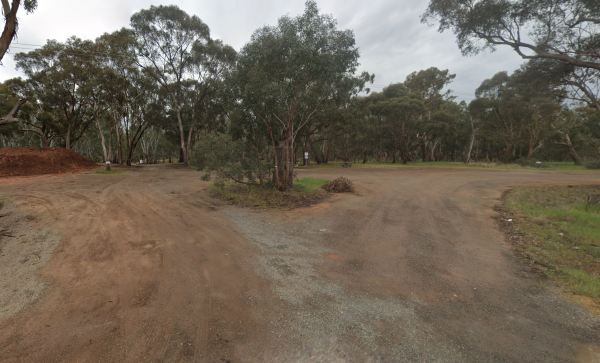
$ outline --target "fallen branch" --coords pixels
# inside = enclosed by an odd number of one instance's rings
[[[27,99],[22,99],[17,102],[17,103],[9,113],[9,114],[1,118],[0,119],[0,126],[17,123],[19,122],[19,119],[15,117],[15,115],[18,111],[21,106],[27,102]]]

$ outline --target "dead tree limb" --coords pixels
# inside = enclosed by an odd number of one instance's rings
[[[17,103],[9,113],[5,116],[1,118],[0,119],[0,126],[11,124],[20,122],[19,121],[19,119],[15,117],[15,115],[18,111],[21,106],[27,102],[27,99],[22,99],[17,102]]]

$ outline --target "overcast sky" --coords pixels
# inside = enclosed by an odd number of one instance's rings
[[[353,29],[361,53],[360,70],[376,74],[373,90],[377,91],[391,83],[404,81],[409,73],[434,66],[448,70],[458,75],[450,88],[455,91],[459,100],[469,100],[473,98],[474,91],[484,79],[489,78],[499,71],[513,71],[524,61],[510,49],[503,48],[494,53],[486,53],[473,57],[462,57],[452,33],[439,34],[435,28],[420,23],[420,17],[427,5],[427,0],[317,0],[322,12],[330,14],[338,20],[340,29]],[[249,39],[254,30],[264,25],[274,25],[282,14],[298,15],[304,11],[304,0],[170,0],[111,0],[95,1],[73,0],[39,0],[39,8],[32,14],[20,13],[20,30],[11,50],[3,60],[4,65],[0,69],[0,81],[21,75],[15,69],[12,54],[29,49],[34,45],[43,45],[48,38],[63,41],[73,35],[86,39],[93,39],[106,32],[111,32],[129,25],[129,17],[138,10],[161,4],[175,4],[190,14],[196,14],[210,27],[212,38],[219,39],[239,50]]]

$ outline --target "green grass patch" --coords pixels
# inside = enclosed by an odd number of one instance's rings
[[[389,162],[370,162],[363,164],[363,162],[353,163],[352,168],[377,167],[417,167],[421,168],[426,167],[451,168],[469,168],[488,169],[511,170],[529,170],[552,171],[574,171],[599,172],[600,170],[593,170],[587,169],[583,166],[578,166],[571,162],[543,162],[543,167],[529,166],[522,166],[518,164],[508,164],[489,162],[471,162],[468,164],[461,162],[425,162],[418,161],[410,162],[406,165],[399,162],[395,163]],[[319,169],[342,168],[340,161],[324,164],[313,164],[309,166],[297,166],[294,168],[303,169]]]
[[[111,175],[120,174],[124,174],[128,173],[126,171],[116,170],[106,171],[108,170],[97,170],[93,173],[101,175]]]
[[[325,184],[329,182],[329,180],[323,179],[313,178],[309,177],[305,177],[294,181],[293,183],[294,187],[304,192],[309,192],[320,188]]]
[[[555,281],[565,285],[575,294],[590,297],[600,304],[600,208],[586,205],[587,196],[591,194],[600,194],[600,186],[537,186],[535,187],[519,187],[512,190],[506,197],[504,203],[506,208],[514,213],[516,226],[524,235],[524,243],[517,247],[521,256],[530,262],[533,267]]]
[[[303,178],[295,181],[293,190],[281,192],[268,185],[262,187],[231,183],[225,183],[223,186],[211,185],[209,189],[213,195],[232,204],[248,207],[259,208],[269,208],[290,209],[309,206],[325,199],[329,194],[319,187],[328,182],[328,180],[311,178]]]

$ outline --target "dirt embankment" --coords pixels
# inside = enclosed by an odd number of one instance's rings
[[[96,164],[77,152],[60,148],[11,147],[0,148],[0,177],[21,176],[67,173],[78,171],[87,170],[96,167]]]

